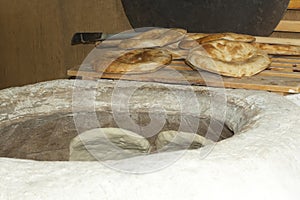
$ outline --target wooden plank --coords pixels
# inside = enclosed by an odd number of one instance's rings
[[[281,20],[275,29],[275,31],[290,32],[298,32],[299,34],[300,30],[300,21],[285,20]]]
[[[134,75],[106,74],[107,73],[100,74],[91,70],[85,70],[79,71],[75,69],[68,70],[68,75],[72,76],[91,77],[109,79],[136,80],[134,81],[146,81],[166,83],[181,84],[186,84],[203,85],[215,87],[238,88],[243,89],[263,90],[280,92],[300,93],[300,79],[294,77],[293,73],[274,73],[267,70],[255,76],[249,77],[237,78],[225,77],[221,77],[212,73],[201,71],[201,76],[197,71],[187,70],[178,71],[173,69],[165,68],[153,73]],[[205,77],[205,80],[202,78]]]
[[[297,71],[293,77],[300,77],[300,66],[292,63],[278,63],[274,62],[270,65],[269,69],[272,70],[286,72],[292,72]],[[194,70],[190,67],[182,63],[172,63],[172,64],[165,67],[166,69],[170,69],[182,71],[183,70],[188,71],[192,71]],[[274,74],[277,76],[280,74]],[[289,76],[291,75],[286,75]]]
[[[293,68],[297,68],[300,67],[296,64],[292,63],[283,63],[279,62],[281,63],[273,62],[272,62],[270,66],[274,68],[275,67],[286,67]]]
[[[290,2],[288,6],[288,9],[300,9],[300,0],[290,0]]]
[[[298,64],[297,64],[290,62],[278,62],[274,61],[276,62],[272,62],[269,68],[270,69],[274,69],[278,68],[279,70],[277,71],[282,71],[293,72],[293,70],[300,71],[300,63]],[[169,65],[164,68],[170,69],[181,70],[183,70],[192,71],[193,69],[185,64],[184,61],[174,61]],[[300,75],[300,73],[295,73]],[[297,77],[298,77],[298,75],[294,75]],[[286,60],[290,61],[289,59]]]
[[[294,72],[293,68],[287,67],[276,67],[272,68],[274,67],[269,67],[268,69],[273,71],[288,72]]]
[[[283,77],[290,78],[294,78],[299,79],[298,81],[300,85],[300,73],[288,72],[277,71],[271,70],[265,70],[261,72],[256,76],[267,76],[276,77],[280,77],[285,78]]]
[[[270,66],[267,70],[277,71],[286,72],[292,72],[296,74],[300,74],[300,68],[289,67],[283,66],[275,66],[277,67]]]
[[[281,63],[289,63],[296,64],[300,64],[300,57],[273,57],[271,58],[272,62]]]
[[[286,65],[279,63],[278,64],[272,63],[272,65],[268,68],[272,70],[265,70],[257,75],[262,76],[266,76],[281,77],[294,78],[298,78],[300,79],[300,72],[294,72],[294,70],[300,70],[300,68],[293,67],[291,64],[286,64]],[[175,70],[182,71],[194,71],[193,69],[186,65],[182,64],[172,64],[170,65],[165,67],[165,69]],[[299,81],[300,84],[300,80]]]
[[[256,42],[258,43],[262,43],[277,44],[294,45],[300,46],[300,39],[283,38],[269,37],[264,37],[256,36]]]

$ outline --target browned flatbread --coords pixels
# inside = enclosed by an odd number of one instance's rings
[[[144,48],[161,47],[174,43],[178,42],[179,40],[183,39],[186,33],[186,30],[180,29],[154,29],[140,34],[132,38],[124,40],[119,44],[119,47],[123,49],[133,49]]]
[[[183,39],[186,40],[195,40],[205,37],[209,35],[208,33],[190,33]]]
[[[229,50],[235,50],[233,51],[228,51],[228,48],[221,46],[220,50],[216,44],[213,49],[206,52],[202,47],[194,48],[196,49],[191,50],[186,60],[187,63],[192,67],[196,69],[200,69],[215,73],[226,76],[235,77],[251,76],[256,74],[267,68],[270,65],[271,61],[266,53],[262,52],[258,49],[254,50],[250,48],[248,50],[248,45],[252,45],[245,43],[238,42],[234,42],[226,41],[231,43]],[[210,43],[216,43],[216,41]],[[223,50],[224,54],[221,54]]]
[[[202,38],[201,38],[196,41],[200,44],[217,40],[222,40],[220,39],[226,40],[240,42],[245,42],[250,43],[255,41],[257,39],[254,36],[242,34],[230,33],[218,33],[216,34],[212,34]]]
[[[179,43],[179,47],[183,49],[190,49],[195,48],[199,46],[199,44],[203,44],[205,43],[214,41],[219,40],[224,40],[240,42],[245,42],[250,43],[255,41],[255,37],[249,35],[232,33],[219,33],[215,34],[211,34],[206,36],[200,37],[196,39],[192,40],[184,40]]]
[[[134,49],[136,50],[131,50],[117,57],[113,56],[116,58],[112,60],[108,58],[104,59],[104,61],[99,61],[94,64],[94,69],[99,72],[111,73],[124,74],[132,74],[147,73],[156,71],[165,66],[171,63],[172,59],[172,55],[166,50],[160,49]]]
[[[201,45],[202,49],[203,50],[198,52],[203,54],[201,54],[201,55],[210,57],[217,60],[227,62],[238,62],[246,60],[256,55],[257,53],[257,48],[252,45],[248,43],[241,42],[237,42],[225,40],[216,40],[218,41],[214,41],[206,43]]]
[[[269,54],[276,55],[300,55],[300,46],[287,45],[275,44],[256,43],[253,43],[254,46],[260,49]]]

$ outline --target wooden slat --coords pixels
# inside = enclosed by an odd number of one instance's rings
[[[271,58],[272,62],[281,63],[287,63],[298,64],[296,65],[300,64],[300,57],[296,58],[280,57],[273,57]]]
[[[279,60],[281,59],[276,60],[274,57],[275,61],[272,60],[272,62],[269,68],[272,69],[277,68],[281,69],[283,68],[287,68],[291,69],[286,71],[291,71],[295,70],[300,71],[300,63],[296,63],[289,60],[291,59],[287,59]],[[184,61],[180,61],[175,60],[177,61],[172,61],[171,65],[166,66],[166,68],[174,69],[179,70],[185,70],[189,71],[193,70],[193,69],[185,64]],[[285,71],[284,69],[283,71]],[[300,73],[299,74],[300,76]]]
[[[283,20],[281,20],[277,27],[276,26],[275,31],[292,32],[298,32],[299,34],[300,30],[300,21]]]
[[[271,62],[271,67],[274,67],[272,68],[276,67],[280,68],[285,67],[292,68],[290,69],[300,70],[300,65],[295,64],[291,63],[281,63],[273,62],[272,64]]]
[[[292,63],[284,63],[272,62],[269,68],[271,70],[285,72],[292,72],[296,71],[300,72],[300,66]],[[182,71],[183,70],[188,71],[192,71],[194,70],[190,67],[182,63],[172,63],[172,64],[165,67],[166,69],[170,69]],[[291,76],[295,78],[300,78],[300,73],[295,73],[295,74]],[[287,74],[289,75],[283,75],[281,76],[286,76],[290,77],[291,75]],[[273,75],[277,76],[280,74],[275,74]]]
[[[258,43],[262,43],[277,44],[294,45],[300,46],[300,39],[283,38],[268,37],[264,37],[256,36],[256,42]]]
[[[273,68],[271,67],[267,69],[274,71],[287,72],[294,72],[293,68],[287,67],[277,67]]]
[[[263,71],[257,75],[260,76],[266,76],[279,77],[283,78],[284,77],[289,78],[293,78],[298,79],[299,86],[300,84],[300,73],[289,72],[285,72],[270,70],[265,70]]]
[[[300,0],[290,0],[290,2],[288,6],[288,9],[300,9]]]
[[[68,76],[80,76],[85,78],[90,78],[119,79],[141,81],[147,81],[167,83],[182,84],[186,84],[203,85],[216,87],[237,88],[260,90],[264,90],[283,93],[300,93],[300,73],[287,71],[278,71],[266,70],[262,72],[257,75],[250,77],[237,78],[225,77],[221,77],[211,73],[203,71],[201,71],[201,75],[195,71],[192,70],[189,66],[185,65],[183,61],[174,61],[172,64],[156,72],[152,73],[133,75],[108,74],[106,73],[100,74],[85,66],[80,71],[76,68],[68,70]],[[179,72],[181,75],[177,76]],[[205,80],[202,78],[205,77]]]

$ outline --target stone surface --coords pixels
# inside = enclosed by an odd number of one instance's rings
[[[294,103],[299,106],[300,106],[300,94],[292,94],[294,95],[289,95],[285,96],[286,98]]]
[[[183,132],[173,131],[165,131],[160,133],[159,133],[155,142],[156,146],[156,149],[160,151],[173,151],[189,149],[197,149],[202,147],[208,144],[212,144],[214,142],[201,136],[196,134]]]
[[[116,160],[128,158],[143,155],[147,155],[150,151],[150,143],[143,137],[133,132],[127,130],[116,128],[101,128],[97,129],[93,129],[80,134],[74,138],[72,140],[70,144],[70,161],[97,161]]]
[[[125,159],[127,165],[123,166],[118,161],[94,162],[44,162],[0,157],[0,199],[152,199],[209,199],[213,200],[222,199],[281,199],[298,200],[300,195],[300,108],[283,97],[266,92],[239,90],[227,90],[193,86],[183,86],[149,83],[134,92],[129,102],[129,111],[149,112],[150,106],[159,105],[170,116],[179,116],[182,112],[187,116],[212,116],[213,112],[211,98],[216,100],[214,105],[218,108],[222,106],[224,102],[220,100],[224,91],[226,95],[225,124],[236,133],[233,137],[219,142],[212,148],[210,144],[200,149],[185,151],[178,151]],[[91,121],[92,117],[86,110],[93,109],[100,113],[111,109],[112,105],[119,105],[118,99],[122,100],[121,96],[117,96],[116,101],[112,103],[111,98],[117,82],[109,81],[82,81],[78,84],[69,80],[58,80],[17,88],[12,88],[0,91],[0,118],[1,152],[6,142],[2,141],[15,133],[15,128],[21,123],[47,116],[51,116],[60,113],[72,113],[73,120],[82,119],[83,121],[75,126],[79,133],[84,132],[86,128],[96,127],[100,125]],[[117,94],[125,95],[132,83],[128,82],[119,88]],[[194,103],[188,91],[194,91],[200,106]],[[84,97],[81,102],[73,99],[75,93]],[[110,121],[102,119],[101,123],[109,125]],[[88,92],[94,93],[94,98],[89,98]],[[201,157],[202,152],[207,150],[208,153]],[[175,157],[174,161],[169,163],[171,157]],[[180,104],[174,94],[180,98]],[[122,113],[122,108],[116,109]],[[223,117],[217,113],[216,117]],[[92,99],[96,101],[91,104]]]

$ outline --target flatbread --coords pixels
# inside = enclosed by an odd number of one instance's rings
[[[188,50],[180,49],[178,47],[178,49],[166,47],[164,49],[168,51],[172,56],[172,59],[175,60],[180,60],[184,59],[182,60],[186,59],[187,56],[189,52]]]
[[[293,55],[297,56],[300,55],[300,46],[287,45],[275,44],[256,43],[255,43],[252,44],[255,46],[255,47],[260,49],[269,54],[274,55]]]
[[[132,49],[145,48],[162,47],[179,41],[184,38],[187,31],[183,29],[152,29],[152,30],[142,33],[132,38],[123,40],[119,45],[120,48],[125,49]]]
[[[253,36],[244,34],[228,33],[219,33],[215,34],[212,34],[202,38],[201,38],[196,41],[200,44],[217,40],[222,40],[220,39],[226,40],[240,42],[245,42],[250,43],[255,41],[257,39]]]
[[[203,53],[201,55],[210,57],[217,60],[227,62],[240,62],[248,59],[254,56],[256,56],[258,49],[252,45],[248,43],[241,42],[237,42],[225,40],[216,40],[218,41],[214,41],[203,44],[201,46],[203,49],[203,51],[199,51],[199,53]]]
[[[183,40],[179,42],[178,47],[181,49],[188,50],[196,47],[200,45],[199,44],[196,40],[197,40],[204,37],[208,36],[210,34],[202,33],[190,33],[192,34],[188,34]]]
[[[202,46],[191,50],[186,60],[187,64],[196,69],[199,69],[215,73],[226,76],[235,77],[252,76],[264,70],[270,65],[271,61],[266,53],[262,52],[258,50],[254,53],[252,57],[246,56],[244,60],[242,60],[242,57],[238,57],[238,59],[231,59],[236,56],[228,54],[230,59],[224,58],[223,60],[233,60],[230,62],[223,61],[220,59],[215,59],[208,54],[204,55]],[[237,55],[243,55],[238,52],[242,50],[237,50]],[[218,58],[223,58],[223,56],[218,56]]]
[[[158,49],[137,49],[128,51],[118,56],[113,59],[107,57],[102,61],[96,62],[94,65],[94,69],[98,72],[112,73],[123,74],[132,74],[147,73],[156,71],[165,66],[170,64],[172,60],[172,55],[167,50],[156,48]]]
[[[189,50],[180,49],[178,45],[179,45],[179,42],[177,42],[172,44],[171,44],[167,46],[163,47],[163,49],[168,50],[172,55],[172,59],[175,60],[186,59],[187,56],[189,52]]]
[[[207,36],[211,34],[207,33],[190,33],[183,39],[186,40],[195,40],[206,37]]]
[[[195,48],[199,46],[199,44],[202,44],[218,40],[225,40],[230,41],[241,42],[250,43],[255,41],[255,37],[249,35],[232,33],[218,33],[216,34],[212,34],[204,36],[203,34],[200,34],[199,38],[197,38],[193,40],[187,39],[183,40],[179,43],[179,47],[182,49],[190,49]]]

